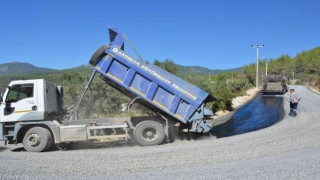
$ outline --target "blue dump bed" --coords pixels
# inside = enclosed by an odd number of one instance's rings
[[[111,82],[112,86],[118,89],[131,98],[136,98],[143,104],[149,108],[158,112],[164,113],[184,123],[192,123],[192,130],[198,132],[206,132],[211,128],[206,123],[204,118],[214,114],[209,110],[204,108],[204,102],[205,102],[212,98],[208,93],[184,80],[158,67],[151,64],[147,64],[142,61],[131,56],[124,51],[124,41],[126,40],[124,35],[118,31],[110,28],[110,44],[102,47],[98,50],[90,61],[90,63],[97,72],[99,72],[102,77]]]

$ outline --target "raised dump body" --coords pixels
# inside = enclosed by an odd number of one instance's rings
[[[213,115],[212,111],[204,108],[204,103],[214,99],[208,93],[180,78],[164,70],[153,65],[144,63],[143,61],[135,58],[124,52],[124,43],[126,39],[122,33],[114,29],[109,28],[111,44],[105,45],[98,49],[91,59],[90,62],[94,70],[98,72],[103,79],[115,88],[149,108],[164,115],[169,115],[175,119],[185,123],[192,123],[191,131],[201,132],[205,132],[209,131],[211,127],[205,122],[205,117]]]

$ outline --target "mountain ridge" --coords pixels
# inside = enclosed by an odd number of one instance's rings
[[[210,69],[205,67],[197,66],[187,66],[177,65],[176,63],[178,73],[182,75],[184,75],[191,72],[191,73],[202,74],[200,75],[209,74],[214,75],[226,72],[241,72],[243,68],[243,67],[234,68],[228,69],[222,70],[224,69]]]
[[[3,75],[25,74],[34,73],[50,72],[55,71],[60,71],[55,69],[42,67],[38,67],[29,63],[23,62],[9,62],[11,63],[6,63],[0,64],[0,76]],[[205,67],[197,66],[186,66],[175,64],[176,65],[178,74],[184,75],[191,72],[191,73],[204,74],[209,74],[213,75],[226,72],[238,72],[242,71],[242,67],[235,68],[222,70],[223,69],[210,69]],[[74,70],[86,68],[89,66],[87,65],[80,65],[75,67],[61,70],[61,71],[70,70]]]
[[[0,76],[3,75],[21,74],[35,73],[48,72],[52,71],[56,71],[56,69],[46,68],[42,67],[38,67],[29,63],[25,62],[8,62],[10,63],[6,63],[0,64]]]

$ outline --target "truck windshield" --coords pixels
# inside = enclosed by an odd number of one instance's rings
[[[34,84],[21,84],[19,85],[14,85],[9,88],[9,91],[5,102],[8,103],[16,102],[23,99],[33,97],[34,88]]]

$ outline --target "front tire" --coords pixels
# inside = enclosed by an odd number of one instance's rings
[[[139,145],[143,146],[147,146],[158,145],[162,143],[164,141],[165,137],[165,133],[164,128],[160,123],[153,121],[144,121],[140,123],[139,123],[134,129],[133,135],[135,140]]]
[[[52,144],[52,138],[51,134],[48,129],[41,127],[33,127],[28,130],[24,136],[23,141],[23,146],[27,151],[32,152],[41,152],[46,150],[50,148]]]

